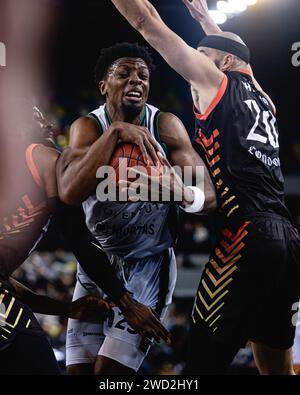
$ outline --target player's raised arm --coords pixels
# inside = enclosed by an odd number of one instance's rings
[[[153,6],[146,0],[111,0],[119,11],[135,29],[139,31],[149,44],[158,51],[171,67],[191,83],[196,85],[200,89],[206,89],[209,91],[217,90],[225,75],[216,67],[214,63],[203,54],[191,47],[170,29],[166,26]]]
[[[103,314],[103,319],[110,308],[109,303],[102,299],[94,296],[85,296],[73,302],[70,302],[54,299],[45,295],[38,294],[16,280],[10,277],[10,282],[13,286],[17,295],[36,313],[51,315],[58,315],[78,319],[84,319],[85,321],[98,322]]]
[[[223,33],[223,32],[220,28],[214,21],[209,13],[207,4],[207,0],[182,0],[184,4],[185,4],[191,15],[197,22],[199,22],[202,28],[206,35],[219,35]],[[269,95],[265,92],[261,86],[255,78],[253,74],[253,71],[250,65],[247,66],[248,70],[252,75],[254,84],[257,90],[261,91],[267,98],[270,102],[273,108],[273,110],[276,114],[276,108]]]

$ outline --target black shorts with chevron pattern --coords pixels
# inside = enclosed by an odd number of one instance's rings
[[[275,348],[286,349],[292,346],[294,338],[300,292],[300,242],[298,230],[286,219],[273,214],[259,214],[247,218],[241,225],[223,229],[209,260],[203,271],[196,297],[192,317],[193,325],[199,328],[199,337],[202,328],[212,336],[217,341],[242,347],[249,340]]]

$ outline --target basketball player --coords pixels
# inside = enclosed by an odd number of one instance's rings
[[[224,372],[239,349],[247,340],[251,341],[257,365],[261,374],[293,374],[291,354],[295,331],[292,321],[292,305],[299,300],[300,288],[299,274],[300,252],[299,234],[290,221],[290,215],[284,203],[284,189],[279,157],[279,139],[274,106],[255,80],[250,67],[250,51],[239,37],[230,33],[221,33],[205,37],[196,50],[192,48],[166,26],[148,0],[112,0],[113,4],[174,69],[191,84],[196,124],[195,148],[207,163],[217,192],[219,207],[216,223],[219,228],[216,245],[203,273],[195,301],[191,334],[191,343],[186,372],[193,374],[215,374]],[[203,195],[201,190],[191,189],[194,199],[191,211],[197,212],[202,208]],[[191,2],[205,5],[203,1]]]
[[[0,322],[0,370],[2,374],[58,374],[59,370],[51,347],[29,306],[37,312],[48,314],[65,315],[79,319],[88,318],[87,313],[97,313],[101,320],[101,313],[106,313],[111,306],[97,297],[81,298],[77,304],[56,301],[44,296],[36,295],[10,277],[16,268],[18,268],[34,247],[53,213],[58,214],[61,227],[76,257],[95,282],[102,287],[117,305],[124,308],[124,313],[128,320],[137,330],[141,328],[147,332],[148,326],[156,337],[162,332],[165,339],[167,331],[160,329],[160,325],[149,309],[132,300],[125,288],[115,275],[105,254],[101,249],[98,242],[89,233],[81,216],[72,210],[71,214],[63,212],[58,202],[55,168],[58,152],[41,138],[41,131],[48,130],[48,125],[41,112],[35,109],[35,118],[31,107],[28,103],[18,102],[18,116],[23,122],[12,136],[15,159],[15,167],[8,172],[3,182],[9,198],[1,202],[0,213],[0,301],[1,305]],[[98,268],[90,263],[95,260],[99,261]],[[12,103],[8,103],[5,109],[7,112]],[[36,121],[40,125],[37,131]],[[33,141],[37,143],[27,145]],[[18,137],[17,142],[14,136]]]
[[[177,117],[169,113],[161,113],[158,109],[147,103],[150,84],[150,74],[153,68],[152,58],[147,49],[136,44],[123,43],[102,50],[95,69],[95,79],[101,93],[106,99],[106,103],[86,116],[80,118],[72,125],[70,148],[63,153],[58,163],[58,182],[61,199],[70,204],[83,204],[88,227],[110,257],[112,264],[135,299],[151,307],[162,318],[171,301],[176,279],[176,264],[173,249],[175,225],[170,222],[176,220],[176,213],[171,205],[147,203],[134,203],[102,202],[98,201],[95,192],[98,181],[96,177],[97,168],[109,164],[117,143],[133,143],[140,147],[146,162],[149,154],[155,164],[158,160],[157,152],[169,157],[172,163],[182,167],[186,165],[204,165],[193,149],[186,130]],[[98,327],[69,320],[67,344],[67,358],[68,372],[72,374],[93,371],[97,374],[133,374],[137,372],[149,349],[150,341],[146,342],[132,330],[116,307],[108,320],[104,322],[104,336],[83,337],[82,332],[95,333],[101,332],[100,322]],[[79,266],[74,298],[91,293],[101,295]],[[213,209],[215,205],[215,192],[206,170],[206,192],[207,198],[205,210]]]

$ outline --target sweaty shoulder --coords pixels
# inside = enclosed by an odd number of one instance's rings
[[[167,112],[165,113],[161,113],[158,123],[160,136],[163,143],[170,147],[178,146],[186,141],[189,141],[189,137],[186,129],[181,120],[175,115],[171,113]]]
[[[41,144],[36,146],[32,153],[32,158],[38,173],[38,174],[42,181],[42,184],[49,199],[58,195],[57,189],[56,176],[56,164],[59,154],[54,148],[48,147]]]
[[[91,145],[99,138],[102,133],[99,126],[96,121],[96,120],[92,118],[87,116],[83,116],[74,121],[70,129],[70,147],[79,148],[84,148]]]
[[[48,169],[54,166],[55,166],[57,160],[59,155],[59,153],[53,148],[45,146],[46,145],[38,144],[33,151],[33,158],[34,162],[39,170],[42,171],[45,169]]]

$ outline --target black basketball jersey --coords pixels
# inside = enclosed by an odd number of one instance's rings
[[[224,220],[240,218],[246,215],[262,212],[274,213],[290,218],[289,213],[284,202],[284,182],[279,160],[279,137],[277,124],[274,112],[271,104],[264,95],[255,88],[252,78],[246,71],[240,72],[227,72],[216,97],[211,104],[205,114],[199,114],[195,108],[196,124],[196,136],[194,144],[195,148],[204,160],[210,171],[216,189],[219,202],[219,212]]]

